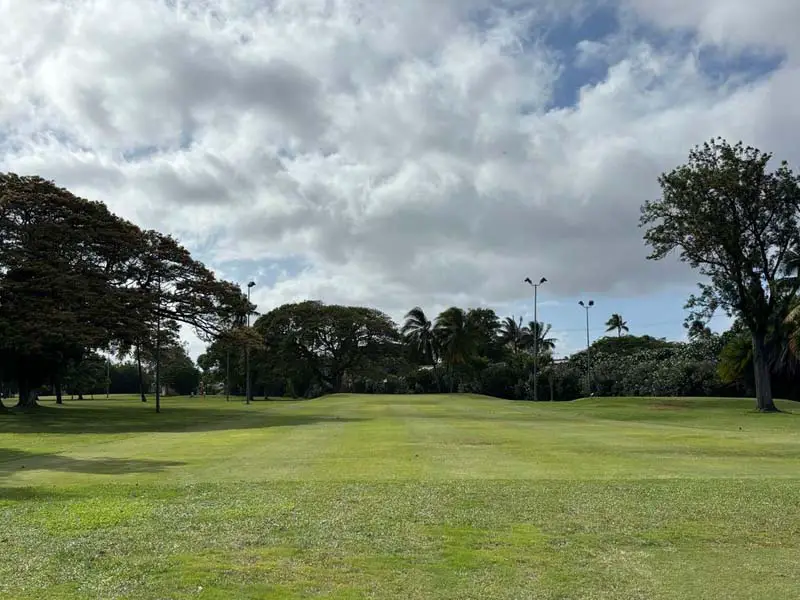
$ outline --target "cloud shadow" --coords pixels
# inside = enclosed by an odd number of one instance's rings
[[[182,466],[187,463],[175,461],[170,461],[135,459],[105,458],[88,459],[76,458],[53,453],[30,452],[18,449],[0,448],[0,477],[7,476],[19,472],[29,470],[43,470],[95,474],[118,475],[132,473],[152,473],[161,472],[170,467]]]
[[[155,413],[152,403],[119,402],[93,404],[89,402],[71,405],[55,406],[41,406],[34,411],[17,413],[0,413],[0,433],[30,434],[73,434],[154,433],[203,432],[281,427],[307,426],[322,423],[340,423],[362,421],[366,419],[337,417],[332,415],[276,414],[256,408],[252,410],[232,409],[219,409],[200,404],[196,407],[164,407],[161,413]]]

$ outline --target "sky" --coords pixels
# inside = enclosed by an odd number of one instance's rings
[[[716,136],[753,145],[799,166],[800,95],[800,2],[781,0],[221,0],[0,0],[0,170],[46,177],[84,197],[106,202],[114,212],[140,225],[173,234],[221,277],[239,282],[256,281],[252,297],[262,314],[284,303],[307,299],[378,307],[398,321],[417,304],[432,316],[450,305],[494,307],[500,315],[533,319],[532,289],[522,280],[548,278],[539,291],[539,320],[552,324],[560,356],[586,346],[585,313],[576,302],[591,299],[590,337],[602,336],[611,313],[622,313],[632,332],[682,340],[685,300],[696,288],[697,274],[675,258],[649,262],[638,221],[642,202],[659,198],[658,175],[685,162],[692,147]],[[198,339],[185,332],[194,357],[204,349]],[[718,331],[730,323],[724,314],[710,323]]]

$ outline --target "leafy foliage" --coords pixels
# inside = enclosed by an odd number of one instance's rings
[[[124,356],[135,350],[138,355],[151,351],[155,322],[188,324],[205,337],[216,335],[231,316],[247,308],[239,287],[216,279],[213,274],[170,237],[152,231],[142,232],[138,227],[111,214],[104,204],[82,199],[40,177],[23,177],[9,173],[0,175],[0,360],[4,366],[3,377],[18,382],[20,406],[33,404],[31,390],[50,381],[62,382],[69,369],[81,364],[97,350],[111,350]]]
[[[766,170],[772,155],[739,143],[732,145],[719,138],[691,150],[688,163],[660,176],[662,199],[646,202],[642,208],[641,225],[648,227],[644,239],[653,249],[650,259],[662,259],[677,249],[681,260],[690,264],[709,282],[699,283],[700,293],[691,297],[687,305],[691,310],[690,320],[708,320],[718,308],[739,317],[752,335],[757,404],[762,411],[775,411],[770,384],[767,336],[782,327],[800,287],[800,279],[797,275],[797,259],[800,248],[800,181],[784,161],[774,172]]]
[[[269,357],[273,370],[282,373],[288,379],[305,384],[307,395],[313,388],[321,393],[341,390],[345,374],[369,367],[370,361],[377,360],[388,348],[400,346],[399,335],[395,325],[388,316],[377,310],[368,308],[328,305],[313,300],[301,303],[284,305],[259,318],[253,327],[263,339],[265,355]]]

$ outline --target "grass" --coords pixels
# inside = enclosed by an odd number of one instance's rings
[[[800,419],[800,405],[780,404],[789,414],[754,414],[751,401],[702,399],[594,399],[565,404],[511,402],[471,396],[340,396],[305,402],[260,402],[249,406],[216,398],[166,399],[162,415],[130,398],[74,402],[58,407],[49,402],[32,414],[0,414],[0,543],[0,598],[254,599],[258,598],[403,599],[795,599],[800,589]]]

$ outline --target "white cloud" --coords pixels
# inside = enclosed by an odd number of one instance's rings
[[[734,49],[749,47],[785,51],[795,60],[799,58],[800,41],[796,33],[796,25],[800,19],[800,5],[790,0],[762,0],[755,2],[743,0],[624,0],[638,15],[651,20],[657,26],[686,28],[697,32],[704,42]]]
[[[783,0],[745,1],[619,0],[627,12],[623,30],[607,38],[574,42],[579,68],[609,67],[600,82],[582,87],[576,106],[553,108],[559,80],[571,66],[563,62],[566,48],[548,47],[540,33],[568,14],[587,14],[594,3],[472,0],[358,2],[354,0],[95,0],[79,3],[56,0],[0,0],[0,22],[13,24],[0,40],[0,168],[50,177],[81,194],[108,202],[113,210],[142,224],[175,233],[212,265],[230,269],[230,260],[297,260],[305,269],[284,274],[270,287],[257,287],[256,298],[262,307],[307,297],[377,305],[396,316],[417,303],[431,310],[451,304],[508,303],[526,293],[519,280],[530,273],[548,273],[554,294],[575,294],[583,290],[621,294],[643,293],[693,278],[682,266],[647,263],[637,223],[640,203],[657,195],[656,175],[684,160],[691,146],[717,134],[745,140],[800,163],[793,134],[800,122],[798,48],[792,25],[800,21],[800,4]],[[698,47],[718,43],[731,56],[745,48],[788,54],[781,69],[748,85],[721,85],[699,66]],[[652,44],[629,25],[640,18],[668,32],[673,26],[697,32],[692,46]]]

